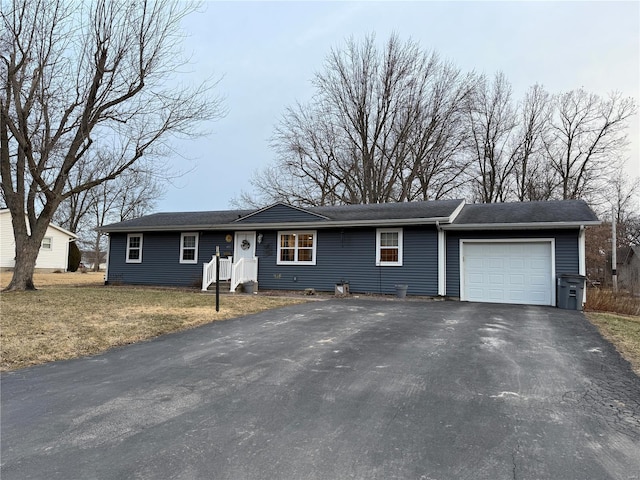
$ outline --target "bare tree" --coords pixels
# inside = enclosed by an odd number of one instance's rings
[[[516,199],[520,201],[532,201],[547,200],[552,197],[556,183],[553,173],[544,154],[544,137],[547,131],[550,113],[550,95],[540,84],[535,84],[527,91],[518,111],[519,121],[516,129],[514,151],[514,167],[512,173]]]
[[[314,77],[315,97],[309,104],[299,104],[286,110],[273,136],[272,145],[276,154],[276,163],[255,175],[251,183],[262,202],[244,194],[239,203],[267,203],[271,201],[283,200],[302,205],[373,203],[443,197],[455,189],[457,176],[463,167],[458,164],[455,155],[462,145],[462,104],[470,90],[472,77],[463,75],[452,65],[441,60],[437,54],[426,52],[411,40],[403,42],[394,34],[380,50],[377,45],[372,35],[360,42],[350,39],[342,49],[333,49],[328,56],[323,70]]]
[[[607,179],[620,167],[619,156],[627,144],[626,129],[628,125],[627,120],[637,112],[637,106],[632,98],[625,98],[615,92],[605,99],[580,89],[555,95],[553,116],[545,143],[545,147],[551,166],[558,176],[559,191],[561,198],[566,199],[591,197],[597,189],[602,188],[602,181]]]
[[[606,199],[603,203],[608,210],[612,211],[615,215],[614,219],[617,225],[618,240],[619,246],[640,245],[640,178],[629,179],[621,168],[611,179],[610,177],[607,181],[609,188],[605,190]]]
[[[30,0],[2,0],[0,36],[0,74],[2,78],[0,100],[0,169],[4,199],[11,212],[16,248],[16,266],[8,290],[33,289],[33,273],[40,244],[48,225],[61,202],[74,195],[116,178],[144,158],[155,159],[170,152],[167,140],[173,135],[194,135],[197,122],[219,117],[222,112],[219,100],[209,95],[213,85],[208,83],[195,87],[183,87],[167,80],[182,63],[179,48],[181,38],[180,21],[194,9],[194,5],[177,0],[143,0],[136,2],[124,0],[104,0],[75,2]],[[81,163],[92,174],[85,176],[75,172]],[[82,182],[69,184],[69,177],[82,178]]]
[[[489,81],[485,76],[479,78],[473,95],[467,103],[468,121],[467,125],[470,133],[469,146],[469,153],[472,165],[472,177],[474,196],[476,200],[484,203],[501,202],[507,200],[510,193],[510,183],[511,175],[515,167],[515,152],[512,147],[513,139],[517,125],[516,112],[511,95],[511,86],[503,73],[499,71],[494,77],[493,81]]]

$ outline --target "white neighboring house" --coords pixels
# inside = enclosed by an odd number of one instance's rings
[[[50,224],[41,245],[40,251],[37,258],[35,271],[40,272],[67,271],[69,247],[69,243],[76,240],[77,235],[53,224]],[[15,264],[15,244],[11,219],[11,215],[9,209],[2,209],[0,212],[0,270],[10,270],[14,268]]]

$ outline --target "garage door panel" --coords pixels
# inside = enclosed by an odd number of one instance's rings
[[[515,258],[513,257],[509,259],[509,268],[512,269],[524,269],[525,267],[525,263],[524,259],[520,258]]]
[[[531,275],[529,278],[529,284],[532,286],[542,287],[546,287],[549,283],[549,277],[545,275],[546,276],[535,275]]]
[[[532,269],[548,271],[548,265],[549,259],[545,257],[533,257],[535,258],[531,258],[529,266]]]
[[[513,289],[508,292],[509,295],[508,298],[512,303],[520,303],[524,302],[525,298],[525,291],[523,290],[517,290]]]
[[[488,294],[486,298],[493,302],[502,302],[504,299],[504,295],[505,291],[502,289],[497,289],[493,288],[488,290]]]
[[[470,301],[552,305],[552,254],[550,241],[543,242],[464,242],[461,251],[463,258],[463,287],[462,298]]]
[[[467,289],[468,293],[468,295],[472,297],[473,298],[477,298],[483,295],[484,293],[484,289],[480,288],[475,288],[471,287]]]

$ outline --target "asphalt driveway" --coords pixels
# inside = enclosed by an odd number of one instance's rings
[[[51,364],[2,375],[1,479],[349,479],[640,479],[640,380],[580,313],[544,307],[507,306],[453,302],[381,301],[348,299],[309,303],[213,324],[89,358]]]

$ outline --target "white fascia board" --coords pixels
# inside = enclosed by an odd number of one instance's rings
[[[71,237],[70,241],[74,240],[78,238],[78,235],[63,228],[56,225],[50,223],[49,226],[52,228],[57,230],[70,237]]]
[[[456,208],[448,218],[447,224],[448,223],[453,223],[457,217],[464,207],[466,202],[462,201],[461,201],[457,208]]]
[[[520,230],[543,229],[563,229],[578,228],[591,225],[599,225],[601,221],[581,221],[579,222],[540,222],[518,223],[493,223],[471,224],[459,224],[443,225],[440,227],[444,230],[477,230]]]

